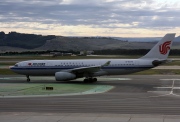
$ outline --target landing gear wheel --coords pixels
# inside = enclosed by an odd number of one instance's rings
[[[30,82],[30,79],[28,77],[27,82]]]
[[[85,80],[84,78],[84,83],[90,83],[97,82],[97,78],[86,78]]]
[[[97,82],[97,78],[93,78],[93,82]]]
[[[84,79],[84,83],[89,83],[89,79]]]
[[[26,76],[27,78],[27,82],[30,82],[30,79],[28,75]]]

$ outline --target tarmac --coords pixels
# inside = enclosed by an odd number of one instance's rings
[[[28,97],[6,98],[0,98],[0,121],[3,122],[34,122],[46,122],[101,122],[165,122],[180,122],[180,75],[127,75],[125,76],[109,76],[97,78],[99,82],[93,84],[96,85],[108,85],[113,86],[113,89],[106,91],[102,93],[92,94],[77,95],[63,96],[50,96],[40,97],[34,96]],[[24,78],[18,79],[19,76],[1,76],[0,85],[4,83],[14,84],[15,83],[20,84],[26,82]],[[81,79],[75,81],[67,82],[55,82],[52,78],[43,81],[43,82],[59,84],[81,84],[83,83]],[[42,83],[41,78],[37,78],[37,80],[35,76],[30,84],[37,83]]]
[[[157,115],[136,115],[128,114],[98,114],[88,113],[90,114],[84,113],[27,113],[21,112],[23,113],[0,113],[0,116],[1,122],[179,122],[180,118],[179,116]]]

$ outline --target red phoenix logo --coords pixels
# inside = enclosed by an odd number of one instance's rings
[[[170,50],[170,46],[169,46],[171,43],[171,41],[167,41],[163,43],[164,44],[159,45],[159,49],[160,53],[164,55],[168,53],[167,52]]]

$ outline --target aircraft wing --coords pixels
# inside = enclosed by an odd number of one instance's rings
[[[106,62],[105,64],[101,65],[86,67],[81,67],[68,70],[64,70],[63,72],[68,72],[76,74],[77,73],[94,73],[100,71],[101,68],[105,66],[108,66],[110,63],[110,61]]]

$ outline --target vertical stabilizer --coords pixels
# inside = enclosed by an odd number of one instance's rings
[[[149,58],[154,59],[167,59],[168,56],[172,45],[172,43],[175,37],[175,33],[168,33],[170,34],[166,34],[153,48],[144,56],[140,58],[143,59],[151,59]]]

